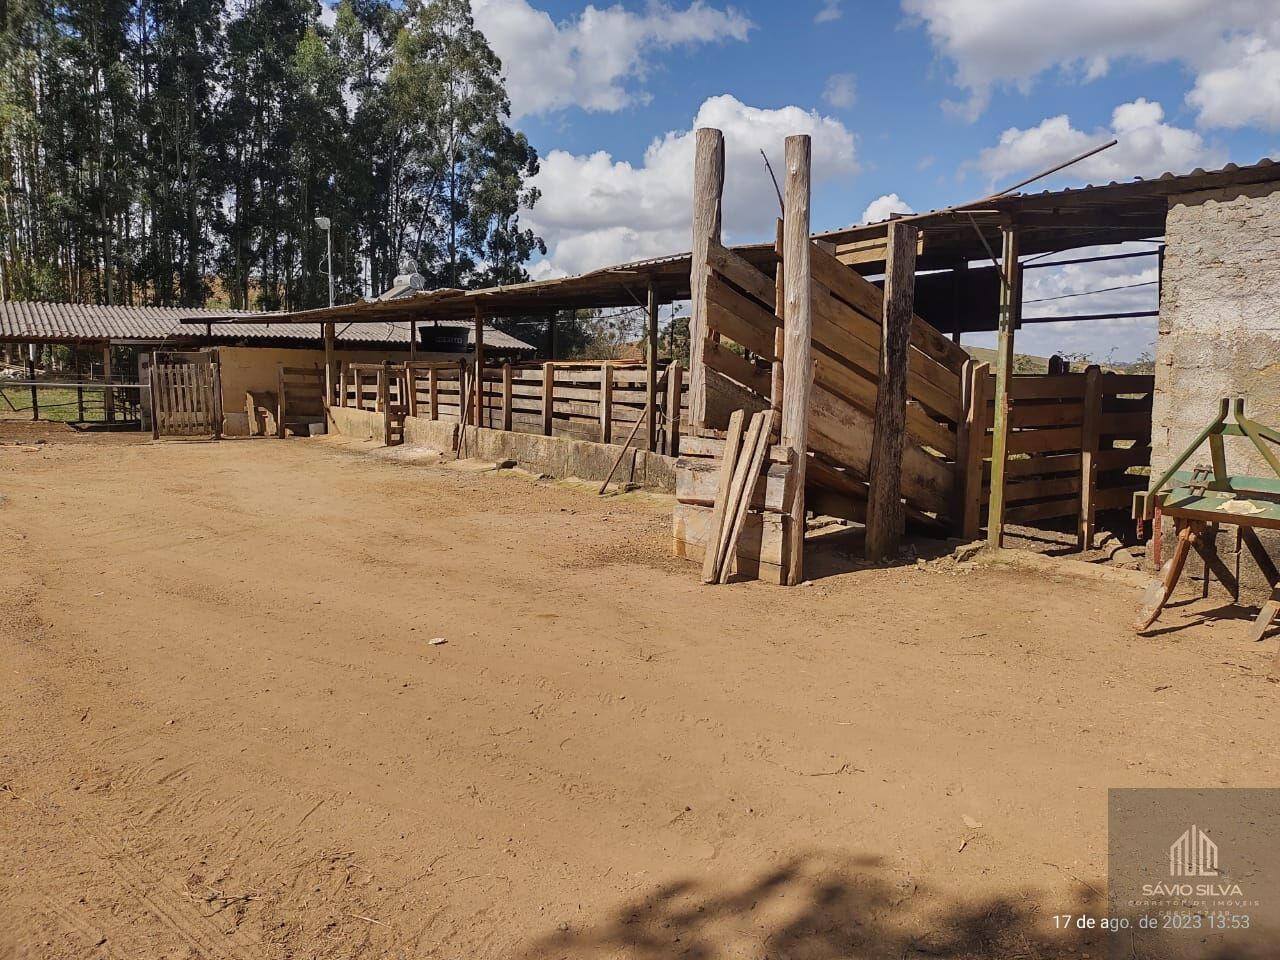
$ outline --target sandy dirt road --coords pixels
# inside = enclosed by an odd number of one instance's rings
[[[1103,956],[1093,936],[1054,932],[1052,915],[1097,908],[1105,877],[1107,787],[1280,785],[1278,688],[1265,680],[1274,642],[1247,644],[1245,622],[1210,600],[1171,607],[1154,637],[1131,634],[1137,592],[1118,583],[992,567],[962,573],[948,565],[838,572],[838,553],[816,563],[810,587],[700,586],[695,568],[668,558],[669,508],[649,498],[604,498],[515,475],[389,460],[332,439],[206,443],[65,442],[54,434],[40,449],[0,445],[0,958],[747,958]]]

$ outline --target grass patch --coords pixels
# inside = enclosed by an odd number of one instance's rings
[[[104,392],[97,389],[84,390],[83,419],[79,416],[76,388],[59,387],[38,387],[39,419],[54,422],[75,422],[98,423],[106,422],[103,400]],[[0,385],[0,419],[13,420],[30,420],[32,411],[30,386]],[[136,418],[136,413],[117,396],[116,409],[116,420],[121,421]]]

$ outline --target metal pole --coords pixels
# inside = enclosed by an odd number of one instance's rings
[[[333,307],[335,303],[335,295],[334,278],[332,270],[332,230],[330,225],[326,230],[327,256],[328,292],[328,298],[329,306]]]

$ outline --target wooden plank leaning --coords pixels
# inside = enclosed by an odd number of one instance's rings
[[[718,545],[725,520],[728,498],[739,454],[745,415],[744,410],[736,410],[730,416],[721,464],[718,488],[713,505],[713,513],[707,529],[706,548],[704,552],[702,579],[703,583],[716,583],[719,577],[718,552],[712,545]]]
[[[717,549],[718,583],[725,583],[733,571],[737,544],[740,538],[750,504],[751,495],[759,476],[769,444],[771,411],[761,411],[753,415],[737,462],[726,505],[726,524],[722,530]]]

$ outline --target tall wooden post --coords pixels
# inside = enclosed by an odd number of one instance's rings
[[[612,414],[613,371],[612,366],[607,362],[602,362],[600,372],[599,414],[601,442],[607,444],[612,442]]]
[[[1002,226],[1003,233],[997,357],[991,464],[991,483],[988,524],[988,545],[997,548],[1002,545],[1004,523],[1006,464],[1009,424],[1009,390],[1012,373],[1014,334],[1021,313],[1021,279],[1018,258],[1018,236],[1011,222]]]
[[[968,540],[979,538],[982,500],[984,447],[988,424],[987,403],[990,393],[990,377],[989,364],[966,361],[963,375],[965,396],[963,405],[964,419],[959,425],[957,444],[956,502],[954,532]]]
[[[77,422],[84,422],[85,418],[84,401],[84,392],[83,387],[79,385],[83,380],[82,355],[77,348],[74,352],[76,380],[78,385],[76,390],[77,414]]]
[[[115,421],[114,397],[111,385],[113,381],[111,347],[109,341],[103,348],[104,381],[105,385],[103,393],[104,401],[104,418],[110,422]]]
[[[704,345],[709,329],[706,312],[707,259],[709,242],[721,240],[721,203],[724,179],[724,144],[722,131],[711,128],[701,128],[696,131],[690,287],[691,291],[691,305],[689,357],[690,371],[689,399],[690,425],[697,429],[706,425],[706,370],[704,364]]]
[[[888,228],[886,271],[883,298],[879,379],[876,397],[868,495],[865,552],[868,559],[879,561],[895,554],[903,531],[904,517],[900,487],[905,428],[910,331],[914,309],[914,291],[917,229],[907,224],[891,223]]]
[[[554,403],[554,389],[555,363],[543,363],[543,389],[542,402],[543,434],[549,436],[553,435]]]
[[[513,370],[510,362],[504,362],[502,369],[502,429],[508,432],[512,430],[513,419],[512,414],[513,380]]]
[[[335,324],[331,322],[324,322],[323,328],[325,359],[325,393],[324,406],[326,410],[332,405],[334,394],[334,356]]]
[[[1082,439],[1081,450],[1081,496],[1078,523],[1078,549],[1087,551],[1092,548],[1096,511],[1095,497],[1097,478],[1097,463],[1100,441],[1100,424],[1102,412],[1101,369],[1098,365],[1089,365],[1085,372],[1085,391],[1083,401]]]
[[[803,559],[805,524],[805,468],[810,394],[814,373],[812,355],[810,209],[811,140],[807,135],[788,137],[785,142],[785,174],[783,239],[785,304],[784,329],[783,391],[781,414],[781,444],[786,449],[790,471],[790,491],[784,540],[785,584],[794,585],[803,580]]]
[[[785,270],[782,265],[784,252],[784,219],[780,218],[776,221],[774,249],[778,264],[775,270],[775,314],[780,322],[774,332],[774,345],[775,359],[771,366],[770,387],[770,402],[776,418],[775,430],[780,427],[781,419],[782,399],[784,395],[783,360],[785,354]]]
[[[647,308],[648,328],[646,358],[646,419],[647,443],[649,451],[656,451],[657,421],[657,370],[658,348],[658,323],[659,305],[655,287],[651,281],[648,289]]]
[[[681,363],[674,358],[667,369],[667,456],[679,457],[681,412],[683,391],[683,373]]]
[[[409,357],[411,362],[416,361],[417,357],[418,333],[418,329],[416,321],[410,321],[408,325],[409,339]]]
[[[474,338],[475,342],[475,371],[474,378],[475,400],[475,425],[488,427],[485,417],[484,349],[484,326],[481,308],[477,302],[475,306]]]
[[[32,343],[28,345],[28,357],[26,362],[27,378],[30,384],[30,392],[32,415],[32,420],[35,421],[39,419],[38,389],[35,382],[36,344]]]

